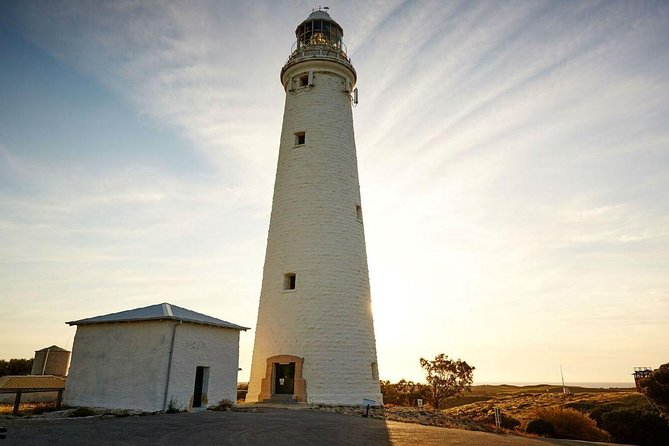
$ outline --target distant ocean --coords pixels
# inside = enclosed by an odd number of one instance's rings
[[[571,387],[604,388],[604,389],[613,388],[635,388],[634,381],[630,382],[565,382],[565,387]],[[518,386],[547,385],[552,385],[561,386],[562,382],[479,382],[481,383],[475,382],[474,385],[500,385],[504,384],[509,385]]]

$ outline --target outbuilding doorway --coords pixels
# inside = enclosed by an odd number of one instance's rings
[[[196,372],[192,407],[195,408],[202,407],[203,403],[206,404],[207,400],[207,393],[209,373],[209,367],[198,366],[196,368]]]
[[[293,362],[286,364],[275,363],[275,380],[274,393],[282,395],[292,395],[294,392],[295,364],[296,363]]]

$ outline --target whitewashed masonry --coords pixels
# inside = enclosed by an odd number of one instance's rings
[[[356,405],[366,398],[381,403],[375,341],[352,115],[352,100],[357,75],[344,50],[341,27],[324,11],[314,11],[296,30],[297,44],[281,73],[281,81],[286,93],[284,113],[252,364],[247,401],[288,400],[317,404]]]

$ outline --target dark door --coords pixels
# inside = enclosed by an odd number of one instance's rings
[[[294,394],[294,388],[295,363],[291,363],[287,364],[275,364],[275,394]]]
[[[196,369],[196,373],[194,390],[193,401],[193,407],[201,407],[202,405],[203,384],[204,380],[204,371],[205,367],[199,367],[199,365]]]

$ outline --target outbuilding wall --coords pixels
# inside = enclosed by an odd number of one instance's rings
[[[167,367],[173,322],[168,321],[148,321],[135,323],[115,323],[82,325],[78,326],[73,345],[71,363],[64,398],[64,404],[71,406],[99,407],[153,411],[162,410],[167,376]]]
[[[202,402],[202,407],[214,405],[224,399],[236,402],[236,393],[239,359],[239,334],[238,330],[184,323],[177,327],[174,348],[173,359],[167,402],[172,399],[176,405],[185,409],[192,408],[196,370],[198,366],[209,367],[208,387]]]
[[[171,321],[143,321],[82,325],[78,326],[74,341],[71,365],[64,397],[64,404],[72,406],[103,407],[117,409],[137,409],[147,411],[162,411],[170,400],[180,409],[190,409],[192,405],[196,370],[197,366],[209,367],[208,390],[201,407],[216,403],[223,399],[236,400],[236,388],[238,368],[239,330]],[[170,350],[174,333],[174,346],[168,388],[167,384]]]

